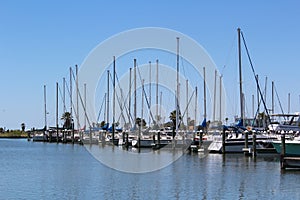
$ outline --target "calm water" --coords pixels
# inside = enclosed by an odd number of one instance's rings
[[[0,139],[0,199],[283,199],[287,198],[294,199],[300,199],[300,172],[296,170],[281,172],[278,159],[273,156],[259,156],[256,160],[239,155],[228,155],[224,158],[220,155],[209,155],[203,158],[203,156],[187,154],[181,157],[170,165],[160,170],[148,173],[137,174],[120,172],[103,165],[98,161],[82,146],[77,145],[63,144],[36,143],[20,140]]]

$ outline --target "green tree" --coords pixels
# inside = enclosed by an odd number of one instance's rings
[[[101,127],[105,126],[106,122],[105,124],[105,121],[101,121],[100,126]]]
[[[141,126],[142,127],[146,126],[146,122],[145,119],[137,118],[136,119],[135,124],[139,126],[140,127]]]
[[[21,126],[22,133],[23,132],[25,131],[25,123],[22,123]]]
[[[65,121],[64,122],[63,127],[65,129],[71,129],[72,127],[72,117],[70,112],[66,112],[62,114],[61,120]]]
[[[176,110],[175,110],[171,112],[169,118],[173,123],[173,139],[175,137],[176,133],[175,134],[176,126]],[[182,117],[181,118],[181,114],[180,111],[178,117],[179,121],[180,121]],[[178,128],[180,125],[181,124],[178,124]]]

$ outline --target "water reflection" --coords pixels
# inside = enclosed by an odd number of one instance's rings
[[[158,170],[146,173],[128,173],[117,171],[102,164],[92,157],[87,150],[99,152],[99,157],[111,156],[112,152],[116,155],[111,162],[119,163],[125,159],[127,155],[137,155],[144,156],[149,154],[151,159],[148,163],[169,157],[175,159],[183,151],[173,152],[168,150],[142,153],[138,154],[132,150],[126,151],[115,147],[92,145],[86,148],[76,145],[54,144],[9,140],[0,140],[0,169],[1,177],[0,181],[1,193],[1,199],[105,199],[283,199],[287,198],[300,199],[299,185],[300,171],[296,170],[281,171],[279,162],[276,157],[258,155],[256,159],[234,154],[230,155],[210,154],[205,156],[197,154],[185,154],[177,158],[172,164]],[[144,167],[142,163],[129,164],[133,166]],[[24,187],[16,188],[21,183]]]

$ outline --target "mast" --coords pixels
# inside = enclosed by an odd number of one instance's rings
[[[216,119],[216,91],[217,77],[217,71],[215,70],[214,85],[214,95],[213,110],[213,121],[217,120]]]
[[[240,28],[237,29],[238,33],[238,54],[239,70],[239,82],[240,88],[239,86],[240,94],[240,101],[241,117],[240,115],[241,119],[241,124],[243,125],[244,116],[243,99],[242,81],[242,69],[241,52],[241,32]]]
[[[160,92],[160,100],[159,113],[160,118],[162,118],[162,112],[161,114],[162,104],[162,92]]]
[[[220,105],[219,118],[220,122],[222,122],[222,74],[220,77],[220,84],[219,82],[220,86],[220,95],[219,100],[220,104],[219,107]]]
[[[59,132],[58,127],[59,129],[58,118],[58,82],[56,82],[56,134],[57,144],[59,140]]]
[[[65,98],[66,100],[65,95],[65,89],[66,81],[64,76],[63,79],[63,104],[64,114],[66,111],[66,101]]]
[[[156,121],[158,121],[158,68],[159,62],[157,58],[156,63]]]
[[[76,112],[77,118],[76,116],[77,120],[77,129],[79,132],[80,127],[79,118],[79,95],[78,80],[78,65],[75,65],[76,75]]]
[[[288,93],[288,114],[290,114],[290,93]]]
[[[72,103],[73,105],[72,98],[72,68],[71,67],[69,68],[70,72],[70,113],[72,119]]]
[[[86,120],[87,122],[86,117],[87,117],[86,110],[86,83],[84,83],[84,109],[85,113],[84,117],[85,115],[84,120],[84,130],[86,130]],[[82,138],[82,135],[81,136]]]
[[[253,120],[255,116],[254,115],[254,95],[252,93],[252,112]]]
[[[116,90],[115,85],[115,78],[116,74],[115,69],[115,56],[113,56],[113,117],[112,132],[112,144],[114,144],[115,128],[115,97],[116,93],[115,88]]]
[[[189,102],[188,97],[188,80],[186,80],[186,100],[187,108],[186,113],[187,119],[186,124],[187,122],[187,128],[189,125],[189,118],[187,117],[189,117],[188,113],[189,115],[188,110],[188,100]]]
[[[131,82],[132,76],[131,78],[132,74],[132,68],[130,68],[129,71],[129,100],[128,105],[129,103],[128,107],[129,115],[129,123],[131,120],[130,121],[131,114]]]
[[[260,96],[259,89],[257,86],[257,103],[258,107],[257,105],[258,109],[258,113],[260,110]],[[259,78],[257,74],[256,77],[257,83],[259,80]]]
[[[149,108],[150,108],[149,112],[151,112],[151,72],[152,74],[151,65],[151,61],[149,61]],[[149,113],[149,128],[151,124],[151,117]]]
[[[267,75],[265,78],[265,90],[264,101],[267,102]]]
[[[274,81],[272,81],[272,114],[274,114],[275,113],[274,108]]]
[[[107,115],[106,113],[107,121],[106,123],[108,124],[109,122],[109,80],[110,76],[109,78],[110,72],[111,71],[107,70]]]
[[[70,66],[70,110],[71,122],[72,138],[72,143],[74,143],[74,126],[73,128],[74,124],[72,114],[72,108],[73,104],[72,97],[72,69]]]
[[[207,116],[206,107],[206,78],[205,67],[203,67],[203,72],[204,82],[203,86],[204,84],[204,118],[206,121]]]
[[[45,132],[47,129],[47,115],[46,100],[46,85],[44,85],[44,124],[45,122],[44,130],[44,134],[45,136]]]
[[[197,130],[197,126],[196,128],[197,122],[197,106],[198,94],[198,90],[196,85],[195,90],[195,109],[194,124],[194,130],[196,133]],[[195,137],[196,136],[192,137],[195,138]]]
[[[142,124],[143,116],[144,112],[143,114],[144,110],[144,79],[142,79],[142,96],[141,94],[142,98],[142,102],[141,100],[142,107],[141,105],[142,108],[141,111],[141,126]]]
[[[136,59],[134,59],[134,127],[136,127],[136,120],[137,116],[136,103],[137,103],[136,94],[137,85],[135,84],[137,84],[136,81]]]
[[[177,70],[176,81],[177,85],[176,96],[176,135],[178,135],[178,131],[179,119],[179,37],[175,38],[177,39]]]

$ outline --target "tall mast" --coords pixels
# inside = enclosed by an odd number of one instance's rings
[[[137,103],[136,94],[137,85],[135,84],[137,84],[136,81],[136,59],[134,59],[134,127],[136,127],[136,120],[137,116],[136,103]]]
[[[203,72],[204,82],[203,86],[204,84],[204,119],[208,118],[207,117],[206,106],[206,78],[205,67],[203,67]]]
[[[141,112],[141,120],[144,120],[143,119],[144,105],[144,79],[142,79],[142,96],[141,94],[142,98],[142,101],[141,102],[142,104],[141,109],[142,107]],[[142,125],[142,121],[141,122]]]
[[[219,114],[219,119],[221,123],[222,121],[222,74],[220,77],[220,84],[219,82],[220,86],[220,91],[219,104],[220,104],[219,107],[220,105],[219,109],[220,107]]]
[[[162,119],[161,107],[162,109],[162,92],[160,92],[160,102],[159,111],[159,115]]]
[[[46,100],[46,85],[44,85],[44,116],[45,130],[47,130],[47,115]]]
[[[267,102],[267,75],[265,78],[265,88],[264,101]],[[267,112],[267,111],[266,110],[266,112]]]
[[[110,76],[109,78],[110,72],[111,71],[107,70],[107,112],[106,116],[107,118],[107,122],[105,123],[109,123],[109,110],[110,112],[109,107],[109,82]]]
[[[196,124],[197,126],[197,108],[198,94],[198,90],[196,85],[195,90],[195,109],[194,124],[194,131],[197,131]]]
[[[59,138],[58,137],[59,133],[58,128],[59,128],[58,119],[58,90],[59,90],[58,86],[58,82],[56,82],[56,138],[58,143]]]
[[[217,70],[215,70],[214,85],[214,92],[213,107],[213,121],[217,120],[216,119],[216,91],[217,77]]]
[[[65,98],[66,100],[65,95],[65,89],[66,81],[64,76],[63,79],[63,110],[65,114],[66,110],[66,103]]]
[[[87,106],[86,101],[86,83],[84,83],[84,110],[85,112],[84,117],[85,115],[84,120],[84,130],[86,130],[86,120],[87,122],[86,118],[87,114],[86,113],[86,104]],[[105,121],[105,118],[104,119]]]
[[[116,93],[115,89],[116,91],[115,84],[115,78],[116,74],[115,69],[115,56],[113,56],[113,117],[112,132],[112,143],[114,144],[115,128],[115,99]]]
[[[272,80],[272,114],[274,114],[274,83]]]
[[[152,74],[151,65],[151,61],[149,61],[149,109],[150,107],[149,113],[151,112],[151,72]],[[149,128],[151,124],[151,118],[150,113],[149,115]]]
[[[77,129],[78,131],[80,127],[78,126],[80,126],[79,119],[79,95],[78,80],[78,65],[75,65],[76,73],[76,112],[77,118],[76,116],[77,120]]]
[[[241,62],[242,64],[241,57],[241,32],[240,28],[237,29],[238,33],[238,56],[239,62],[238,60],[239,64],[239,79],[240,89],[239,87],[240,91],[240,101],[241,117],[240,115],[242,124],[243,125],[244,116],[243,99],[242,80],[242,66]]]
[[[254,95],[252,93],[252,112],[253,120],[255,116],[253,115],[255,115],[254,112]]]
[[[288,114],[290,114],[290,93],[288,93]]]
[[[132,68],[130,68],[129,71],[129,100],[128,105],[129,103],[128,107],[129,117],[129,122],[131,122],[130,118],[131,116],[131,83],[132,79],[131,81],[132,77],[131,78],[132,74]]]
[[[71,121],[72,119],[72,103],[73,105],[72,98],[72,69],[70,66],[70,109]]]
[[[157,58],[156,63],[156,122],[158,119],[158,81],[159,83],[158,78],[158,68],[159,62]]]
[[[188,107],[189,105],[188,104],[189,100],[188,102],[188,80],[186,80],[186,103],[187,107],[186,112],[187,119],[186,117],[187,121],[185,122],[188,124],[186,124],[188,128],[189,123],[189,119],[188,116],[189,118]]]
[[[176,136],[178,133],[179,117],[179,37],[175,38],[177,39],[177,69],[176,82],[177,86],[176,95]]]

